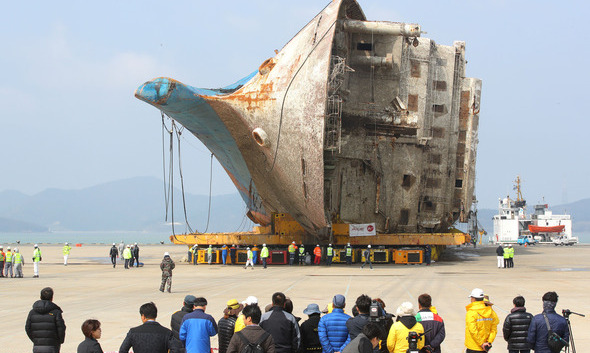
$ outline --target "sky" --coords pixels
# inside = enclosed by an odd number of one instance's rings
[[[196,87],[213,88],[226,86],[249,74],[291,38],[327,4],[328,0],[268,1],[104,1],[59,1],[5,2],[0,19],[0,66],[3,78],[0,82],[0,190],[17,190],[31,195],[49,188],[79,189],[111,181],[139,176],[164,177],[161,118],[157,109],[133,97],[135,89],[152,78],[166,76]],[[466,40],[467,76],[483,80],[480,120],[476,192],[480,208],[495,208],[499,197],[514,193],[512,187],[517,174],[523,181],[523,194],[530,204],[541,202],[560,204],[590,197],[588,182],[590,167],[586,155],[590,152],[589,123],[584,107],[590,75],[587,63],[590,52],[587,18],[590,4],[580,1],[425,0],[420,2],[360,0],[367,19],[416,23],[438,44],[452,45],[454,40]],[[186,191],[197,194],[208,194],[210,172],[213,177],[212,194],[235,193],[235,188],[218,163],[210,170],[210,153],[195,137],[187,133],[181,140],[182,165]]]

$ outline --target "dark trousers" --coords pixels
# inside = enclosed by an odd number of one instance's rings
[[[299,263],[299,265],[304,265],[305,263],[305,254],[301,254],[300,252],[298,259]]]
[[[129,269],[129,263],[130,259],[126,259],[123,261],[125,261],[124,265],[125,269]]]
[[[513,268],[514,267],[514,263],[513,258],[509,258],[508,260],[509,268]]]
[[[139,265],[139,256],[135,256],[134,258],[136,263],[136,267],[140,266]]]
[[[295,259],[295,253],[290,253],[289,256],[289,264],[291,267],[294,263]]]
[[[267,268],[267,258],[265,257],[262,258],[263,268]]]
[[[509,350],[509,353],[530,353],[530,350],[528,349],[526,350]]]
[[[351,265],[352,263],[352,256],[346,256],[346,261],[347,265]]]
[[[130,261],[129,259],[129,267],[133,267],[134,261],[134,257],[131,257]]]
[[[230,252],[230,256],[232,264],[233,265],[237,264],[236,263],[236,249],[231,249]]]
[[[114,256],[111,256],[111,262],[113,266],[114,269],[116,265],[116,258],[118,257]]]
[[[365,268],[363,267],[368,264],[372,270],[372,264],[370,259],[368,258],[366,258],[366,259],[362,266],[361,267],[361,268]]]
[[[0,277],[4,277],[4,265],[5,261],[0,261]]]
[[[327,266],[331,266],[332,262],[333,256],[327,256],[326,261]]]

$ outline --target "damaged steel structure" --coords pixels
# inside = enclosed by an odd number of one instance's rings
[[[454,42],[452,46],[437,45],[433,40],[421,37],[420,25],[389,22],[368,22],[358,3],[353,0],[333,0],[273,57],[265,61],[255,72],[233,85],[219,89],[202,89],[189,86],[169,78],[160,78],[147,82],[136,90],[136,97],[154,106],[184,126],[205,144],[228,173],[249,208],[248,217],[262,226],[248,234],[257,235],[261,240],[247,242],[261,244],[268,235],[273,243],[289,243],[293,238],[307,243],[348,241],[346,224],[375,223],[378,237],[386,243],[400,243],[396,240],[386,241],[386,234],[392,239],[397,235],[407,244],[428,244],[419,235],[447,233],[456,220],[465,221],[473,199],[481,80],[465,77],[465,42]],[[295,224],[287,233],[277,231],[276,216],[287,214]],[[193,243],[232,243],[231,239],[195,234]],[[467,241],[454,235],[437,243],[450,245]],[[352,243],[376,242],[369,237]]]

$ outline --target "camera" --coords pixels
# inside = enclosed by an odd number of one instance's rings
[[[420,353],[420,351],[417,346],[418,340],[420,339],[421,335],[420,336],[417,332],[411,331],[410,331],[407,338],[409,346],[408,351],[407,349],[406,353]]]

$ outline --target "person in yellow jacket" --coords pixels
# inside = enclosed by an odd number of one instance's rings
[[[3,246],[0,246],[0,277],[4,277],[4,268],[6,256],[3,250]]]
[[[423,348],[424,344],[424,329],[421,323],[417,322],[415,317],[416,313],[413,306],[410,302],[403,302],[398,308],[396,314],[399,320],[391,326],[387,339],[387,347],[390,353],[406,353],[409,348],[408,336],[409,332],[414,332],[421,335],[417,342],[417,347],[419,350]]]
[[[132,257],[131,248],[130,250],[130,245],[126,245],[126,247],[123,251],[123,256],[125,263],[124,262],[125,269],[129,269],[129,264]]]
[[[5,254],[5,258],[4,273],[5,277],[8,277],[10,272],[10,277],[13,277],[13,254],[10,247],[7,247],[7,251]]]
[[[508,251],[508,266],[509,268],[513,268],[514,266],[514,260],[513,262],[514,256],[514,250],[515,250],[512,245],[509,245],[507,249],[505,249],[505,252]]]
[[[62,251],[64,258],[64,266],[67,266],[67,263],[70,252],[72,248],[67,241],[65,244],[62,250]]]
[[[245,319],[243,314],[240,314],[237,319],[235,323],[234,330],[234,332],[238,332],[245,328],[246,326],[244,319]],[[249,296],[246,300],[241,303],[244,305],[244,308],[249,305],[257,305],[258,301],[257,297],[253,296]]]
[[[291,241],[293,242],[288,246],[289,260],[289,265],[291,266],[294,264],[295,260],[296,250],[299,248],[294,244],[296,244],[295,241]]]
[[[482,289],[474,288],[470,295],[471,303],[466,306],[466,310],[465,345],[468,353],[484,352],[491,347],[497,333],[497,327],[499,320],[497,315],[490,305],[486,305],[484,298],[484,293]]]

